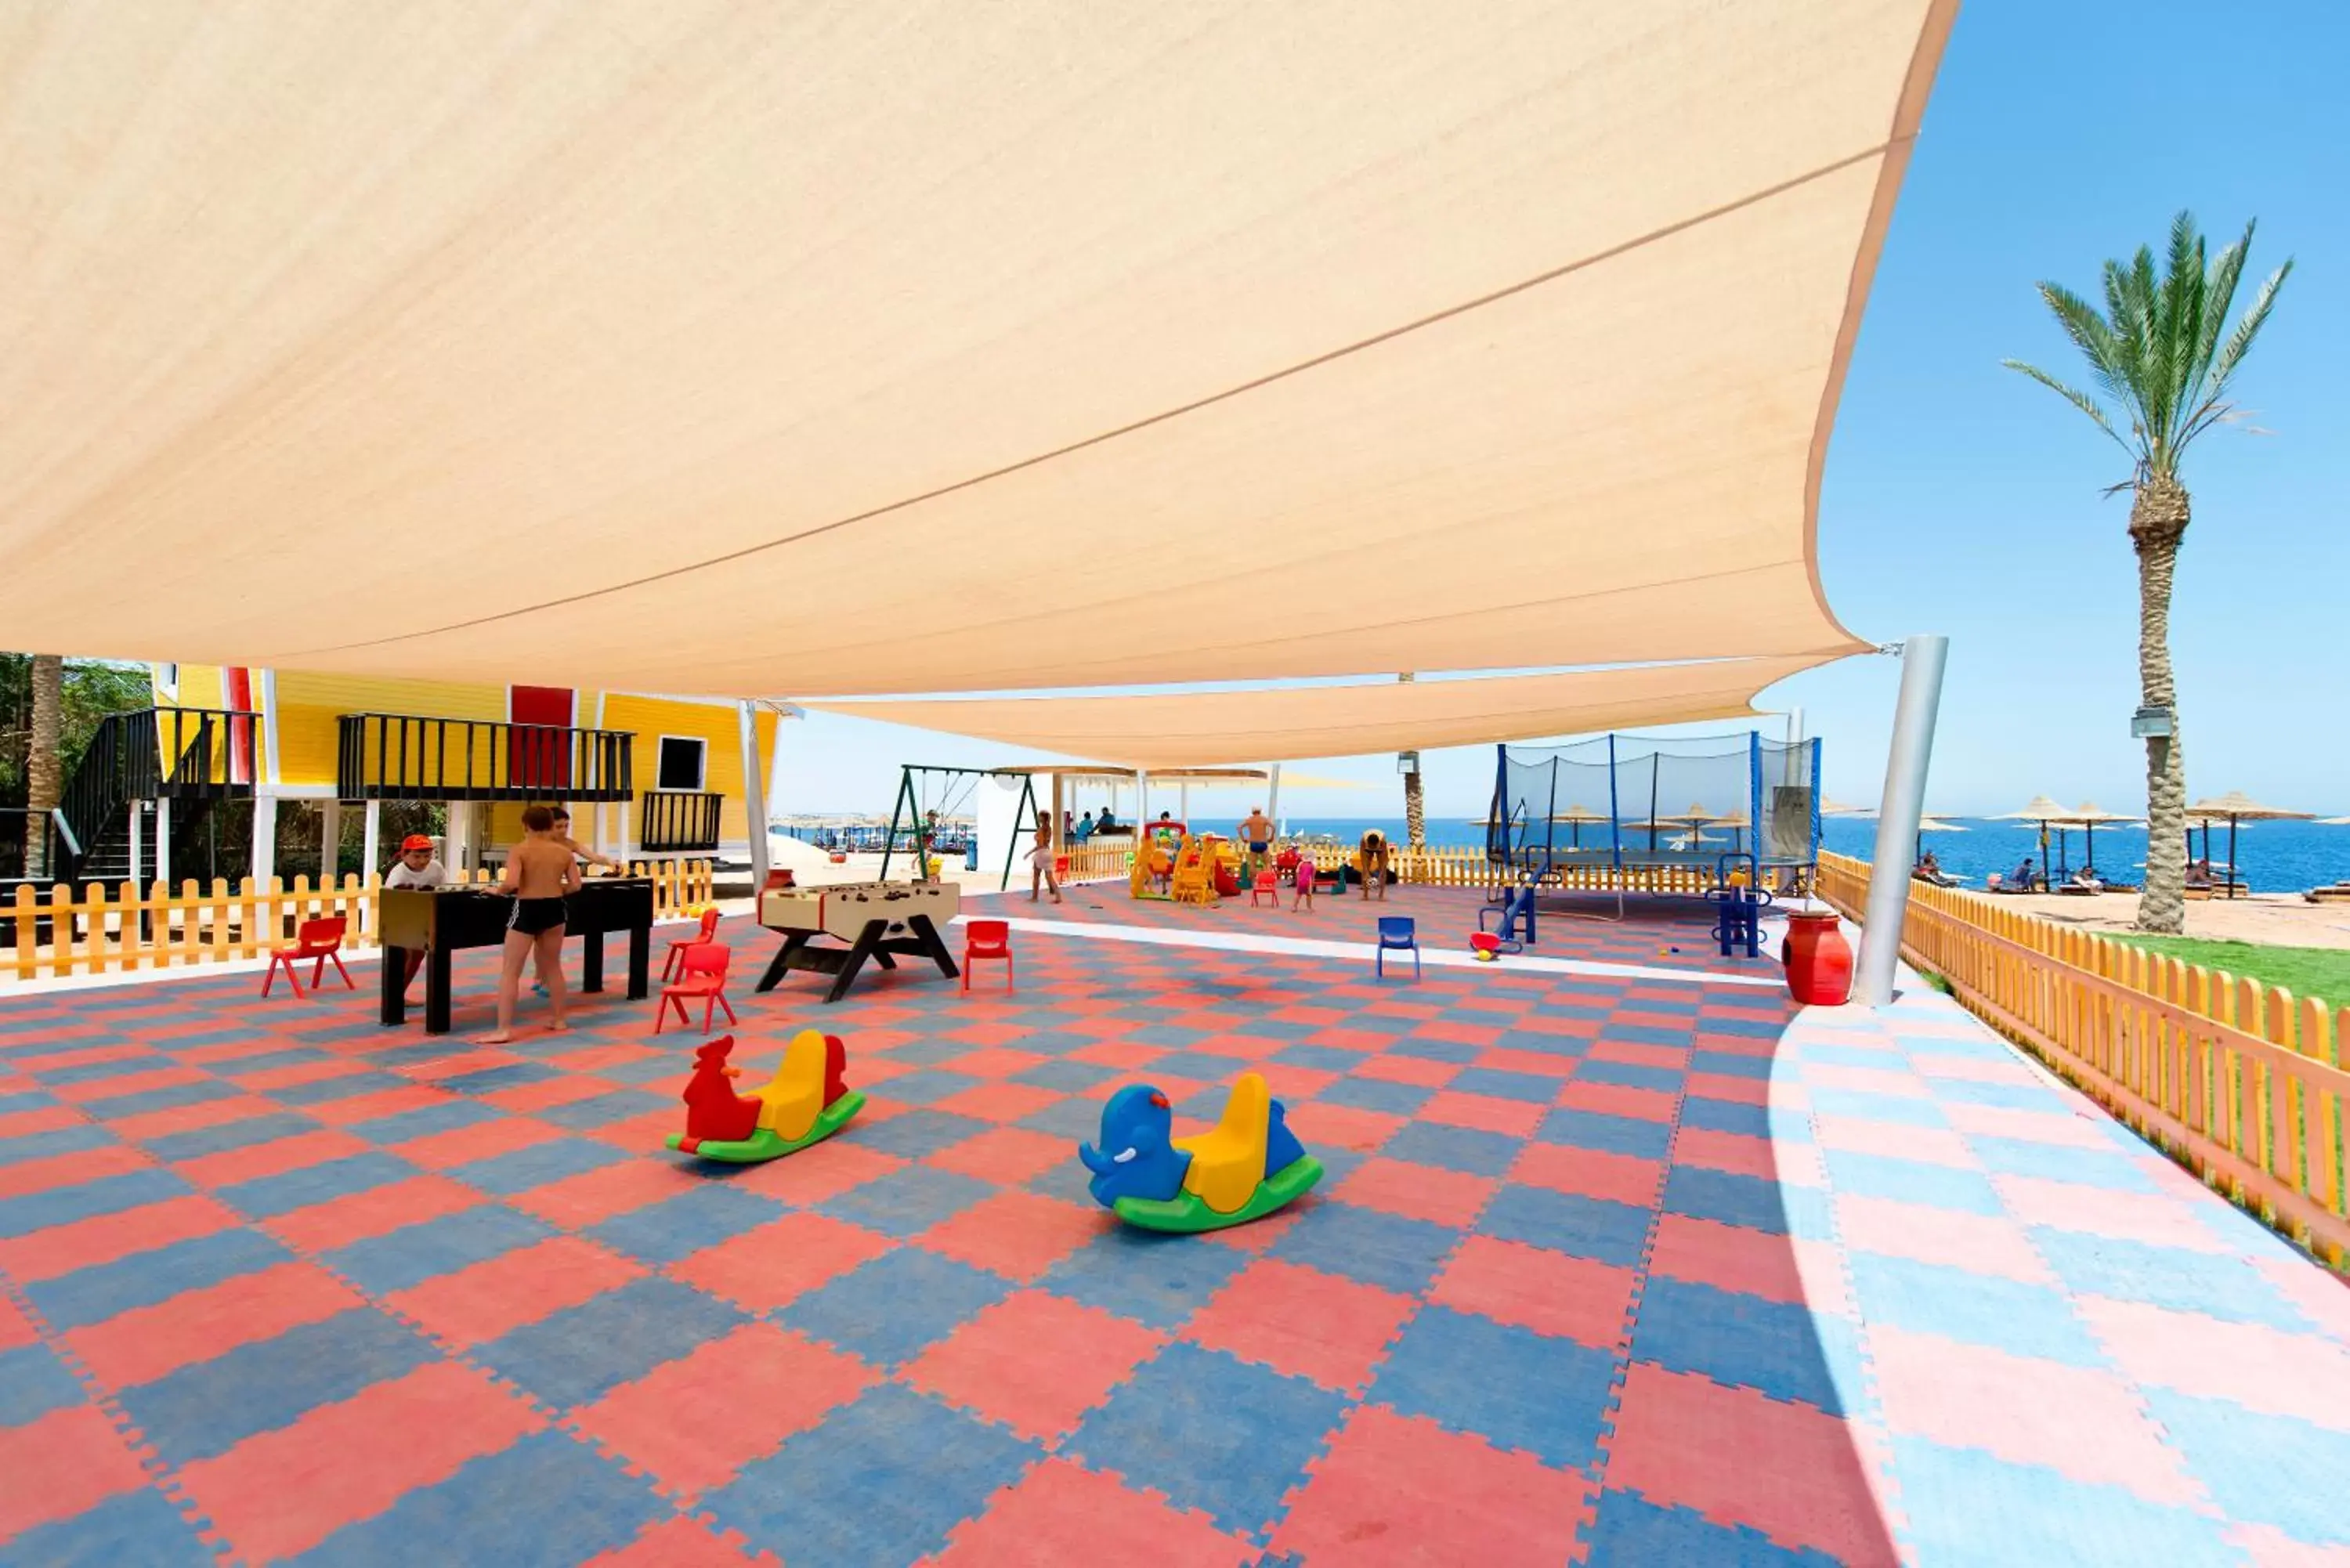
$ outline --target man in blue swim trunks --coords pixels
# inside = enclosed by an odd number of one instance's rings
[[[1263,868],[1268,856],[1274,833],[1274,826],[1260,805],[1253,807],[1249,816],[1239,825],[1237,836],[1247,846],[1247,872],[1252,877]]]
[[[577,864],[570,850],[554,837],[554,815],[545,805],[532,805],[522,814],[526,837],[509,853],[497,890],[515,899],[507,920],[499,987],[496,1032],[479,1042],[487,1044],[509,1043],[523,967],[536,954],[537,975],[547,989],[551,1011],[550,1032],[566,1031],[567,988],[561,968],[561,950],[567,917],[566,898],[581,885]]]

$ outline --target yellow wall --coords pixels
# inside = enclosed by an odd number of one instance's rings
[[[225,686],[224,668],[211,665],[182,665],[178,668],[177,698],[167,694],[161,686],[156,667],[151,666],[151,680],[155,680],[154,700],[158,707],[180,706],[193,709],[225,709],[228,705],[224,700]]]
[[[291,785],[329,784],[336,781],[340,715],[374,711],[504,722],[508,716],[507,691],[502,686],[281,671],[276,676],[279,783]],[[607,694],[599,716],[596,691],[581,691],[575,722],[581,727],[635,732],[632,785],[639,798],[628,804],[632,843],[641,822],[641,798],[657,785],[660,735],[690,735],[706,742],[704,789],[723,795],[721,838],[740,844],[750,836],[737,711],[734,703]],[[224,673],[219,666],[182,665],[179,672],[179,706],[224,708]],[[520,803],[500,803],[486,808],[488,843],[509,844],[521,837]],[[781,722],[779,715],[763,711],[757,716],[762,767],[774,754]],[[595,831],[595,808],[575,804],[575,833],[584,839]],[[477,742],[476,767],[486,773],[493,747],[486,734]],[[171,705],[159,688],[157,702]]]
[[[498,722],[507,719],[506,689],[501,686],[327,675],[283,670],[276,678],[279,780],[286,784],[328,784],[336,782],[340,715],[350,713],[379,712]],[[489,732],[477,735],[475,765],[485,777],[494,748]],[[462,760],[452,756],[451,765],[462,769]]]
[[[660,735],[692,736],[706,742],[703,789],[723,795],[721,839],[742,843],[748,836],[737,707],[731,703],[700,703],[610,693],[605,700],[602,728],[634,732],[637,737],[632,749],[633,785],[640,800],[631,804],[632,840],[641,821],[641,796],[652,793],[658,782]],[[759,715],[763,757],[772,755],[777,716],[764,711]],[[592,723],[593,704],[583,703],[583,709]]]

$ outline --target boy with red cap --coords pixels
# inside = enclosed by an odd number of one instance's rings
[[[424,835],[410,835],[401,841],[397,857],[385,877],[384,888],[428,890],[446,884],[446,870],[435,857],[433,841]],[[412,949],[406,953],[406,972],[403,978],[403,987],[411,983],[425,957],[423,950]]]

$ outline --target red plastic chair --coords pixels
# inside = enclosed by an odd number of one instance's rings
[[[966,923],[966,945],[963,956],[962,988],[967,994],[971,989],[972,961],[1001,959],[1006,966],[1006,992],[1015,991],[1013,955],[1009,946],[1010,927],[1006,919],[972,919]]]
[[[671,943],[660,979],[665,984],[676,977],[682,953],[692,947],[711,942],[714,938],[721,918],[721,911],[712,907],[705,910],[702,917],[698,934],[694,938],[673,940]]]
[[[723,1009],[732,1023],[740,1023],[723,992],[732,952],[723,943],[691,943],[680,956],[681,969],[676,981],[664,984],[657,1009],[655,1034],[661,1033],[670,1007],[676,1006],[681,1025],[690,1023],[689,1002],[695,999],[705,1000],[704,1034],[711,1033],[713,1011]]]
[[[1281,890],[1279,869],[1268,866],[1257,873],[1253,879],[1251,894],[1252,908],[1257,907],[1259,899],[1269,897],[1277,909],[1280,906]]]
[[[298,926],[296,942],[273,949],[262,994],[266,999],[281,965],[297,999],[305,994],[295,966],[306,959],[313,962],[312,990],[318,988],[325,964],[331,961],[348,989],[356,989],[338,953],[348,927],[348,918],[340,916],[305,920]]]

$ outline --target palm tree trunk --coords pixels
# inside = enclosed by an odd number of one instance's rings
[[[2177,934],[2184,931],[2185,823],[2186,790],[2179,718],[2167,636],[2178,546],[2191,515],[2189,493],[2173,480],[2156,474],[2140,483],[2134,495],[2130,532],[2139,562],[2141,629],[2139,656],[2143,705],[2171,711],[2171,735],[2147,738],[2148,857],[2137,929],[2152,933]]]
[[[37,878],[50,874],[48,815],[59,804],[63,784],[63,766],[60,755],[62,691],[62,657],[35,654],[30,661],[31,731],[27,761],[27,817],[25,852],[26,875]]]
[[[1425,849],[1425,807],[1421,775],[1416,767],[1404,775],[1405,818],[1408,847],[1416,852]],[[1400,683],[1410,683],[1416,680],[1416,672],[1403,672],[1398,677]]]

